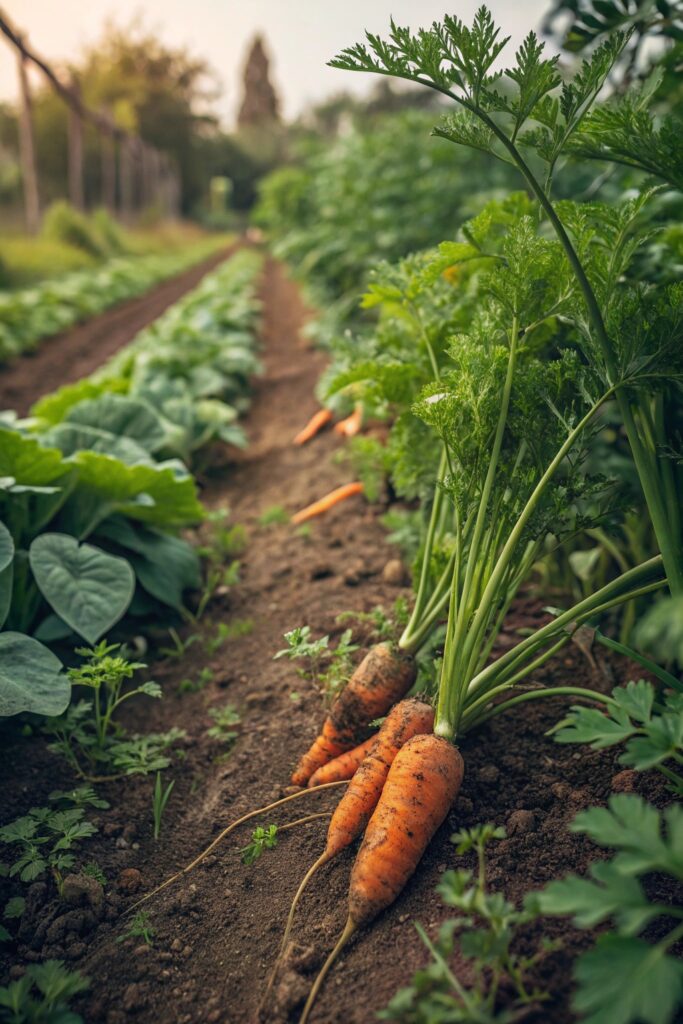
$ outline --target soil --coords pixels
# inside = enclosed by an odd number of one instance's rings
[[[238,851],[250,839],[251,825],[236,831],[194,871],[146,904],[154,941],[124,937],[132,918],[124,913],[141,895],[187,864],[232,820],[287,793],[291,766],[313,738],[322,716],[322,696],[284,660],[272,661],[286,630],[308,622],[315,635],[341,632],[335,616],[349,609],[366,611],[410,592],[385,580],[382,569],[398,554],[387,542],[380,520],[385,508],[356,497],[312,523],[309,537],[284,524],[260,525],[262,513],[280,504],[290,513],[349,478],[349,468],[334,459],[340,443],[329,429],[306,447],[292,447],[291,438],[317,406],[312,393],[325,359],[301,340],[307,314],[296,287],[279,265],[269,261],[264,275],[263,377],[256,382],[252,408],[245,422],[251,446],[207,481],[203,497],[212,508],[230,505],[233,521],[246,525],[250,542],[241,560],[241,582],[211,605],[203,631],[210,636],[220,623],[253,625],[212,656],[195,643],[183,659],[156,661],[150,675],[163,686],[163,701],[139,701],[128,724],[149,730],[184,727],[183,757],[165,775],[176,779],[158,842],[152,838],[152,778],[137,778],[97,787],[112,807],[91,813],[100,830],[84,847],[84,861],[97,861],[106,876],[105,900],[84,892],[82,906],[65,911],[50,884],[33,883],[20,925],[18,949],[0,968],[0,982],[20,975],[27,963],[56,955],[91,978],[90,991],[74,1003],[88,1024],[212,1024],[244,1024],[255,1021],[291,899],[304,870],[317,858],[324,844],[325,818],[283,833],[276,848],[247,868]],[[595,752],[557,744],[544,734],[561,716],[564,703],[559,699],[520,707],[489,724],[462,742],[466,771],[462,792],[398,902],[352,941],[328,979],[311,1020],[317,1024],[366,1024],[429,958],[411,923],[419,920],[431,936],[449,913],[434,890],[445,868],[472,866],[471,856],[458,857],[449,838],[455,830],[487,820],[507,827],[509,837],[490,846],[489,885],[519,903],[526,893],[569,871],[584,872],[597,851],[589,841],[566,828],[578,810],[606,800],[614,789],[632,789],[660,803],[667,799],[658,777],[623,772],[617,762],[618,749]],[[261,1019],[277,1024],[295,1022],[316,971],[343,927],[352,850],[321,870],[300,907],[295,928],[296,940],[275,987],[275,999]],[[50,790],[74,785],[72,776],[39,737],[21,738],[8,730],[0,753],[5,821],[44,801]],[[570,1022],[571,963],[592,938],[560,920],[527,926],[520,940],[524,952],[537,953],[542,935],[559,940],[561,948],[541,953],[530,980],[550,997],[524,1017],[535,1024]],[[625,662],[602,661],[597,668],[575,647],[546,665],[537,677],[547,684],[566,682],[605,689],[633,675]],[[210,708],[228,703],[239,709],[243,722],[232,750],[207,736]],[[335,806],[335,795],[311,794],[266,816],[261,823],[283,823]],[[515,606],[501,638],[501,648],[515,641],[518,630],[543,618],[538,600],[526,595]],[[179,681],[210,667],[214,678],[199,693],[179,693]],[[17,883],[5,883],[8,897],[22,891]],[[454,968],[467,978],[468,966],[457,962]]]
[[[198,284],[204,275],[225,259],[231,249],[223,249],[177,276],[158,285],[141,296],[113,307],[73,328],[44,340],[34,352],[23,354],[0,368],[0,409],[14,409],[22,416],[27,415],[31,406],[38,398],[62,385],[74,382],[91,373],[107,359],[131,340],[134,335],[163,313],[165,309]]]

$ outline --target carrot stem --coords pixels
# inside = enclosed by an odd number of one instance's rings
[[[307,788],[283,798],[270,804],[247,813],[225,828],[191,863],[169,878],[129,907],[126,912],[131,911],[188,873],[204,860],[209,853],[229,834],[240,825],[260,814],[265,813],[302,796],[318,792],[335,787],[348,785],[348,780],[343,780],[323,784],[317,787]]]
[[[355,495],[363,492],[363,484],[359,482],[348,483],[335,489],[320,499],[307,506],[292,516],[291,523],[298,524],[325,512],[340,502]]]
[[[300,1019],[299,1024],[306,1024],[320,989],[329,971],[344,947],[357,929],[357,925],[349,915],[343,931],[335,946],[322,967],[314,983],[305,1005]]]

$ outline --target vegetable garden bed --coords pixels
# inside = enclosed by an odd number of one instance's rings
[[[196,871],[146,904],[144,924],[124,912],[145,892],[190,861],[230,820],[287,792],[287,776],[304,737],[313,734],[320,717],[320,696],[309,681],[294,679],[288,662],[271,660],[280,635],[305,620],[315,633],[339,634],[338,612],[390,606],[405,590],[383,579],[384,565],[396,555],[380,522],[383,505],[368,507],[359,499],[332,511],[301,537],[269,512],[284,499],[290,513],[343,480],[342,470],[329,461],[337,442],[327,433],[309,447],[293,448],[288,444],[312,403],[312,390],[323,363],[320,354],[302,352],[300,328],[305,314],[295,288],[272,262],[264,283],[264,369],[246,423],[252,446],[204,491],[209,507],[231,506],[234,521],[245,525],[251,537],[238,585],[213,605],[201,630],[203,639],[183,656],[155,663],[148,674],[163,686],[165,700],[129,713],[128,726],[161,731],[180,724],[188,734],[168,775],[177,780],[164,814],[160,840],[153,840],[152,777],[139,777],[97,788],[111,806],[88,814],[100,827],[78,856],[97,864],[106,876],[104,902],[93,906],[82,893],[68,910],[43,880],[32,885],[20,924],[21,964],[59,956],[91,978],[90,991],[71,1003],[87,1020],[121,1024],[129,1020],[173,1022],[254,1020],[300,871],[319,854],[326,825],[324,818],[287,833],[250,868],[239,856],[252,831],[249,825],[229,838]],[[566,830],[576,812],[631,787],[659,803],[665,790],[657,776],[624,774],[614,751],[576,753],[543,735],[563,712],[560,700],[513,711],[463,742],[467,770],[461,794],[398,904],[348,948],[312,1020],[324,1024],[367,1024],[428,957],[408,921],[419,920],[433,937],[439,922],[451,915],[434,891],[443,869],[471,863],[472,855],[456,858],[449,836],[455,830],[486,820],[508,827],[508,838],[490,846],[488,878],[491,888],[514,900],[571,870],[581,872],[597,854],[593,843]],[[350,852],[324,869],[299,909],[295,929],[295,947],[278,982],[268,1021],[295,1021],[314,974],[343,923]],[[73,786],[73,777],[38,737],[13,737],[1,750],[6,817],[45,802],[51,789]],[[590,935],[560,921],[527,925],[520,938],[525,952],[536,952],[541,934],[562,940],[563,947],[544,954],[530,977],[552,997],[524,1019],[561,1024],[570,1020],[570,960],[590,943]],[[628,665],[601,658],[597,673],[577,647],[546,664],[538,677],[546,686],[570,681],[605,690],[629,677]],[[517,630],[547,619],[536,600],[519,599],[501,635],[502,646],[514,641]],[[242,721],[232,747],[209,735],[210,709],[233,705]],[[283,808],[261,821],[282,823],[335,806],[335,797],[323,794],[306,801],[306,811]],[[225,623],[234,633],[226,647],[210,654],[205,643]],[[183,692],[183,682],[209,669],[198,692]],[[652,898],[667,900],[671,895],[664,880],[652,888]]]

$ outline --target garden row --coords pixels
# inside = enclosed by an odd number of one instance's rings
[[[365,416],[386,421],[384,436],[355,438],[351,449],[367,493],[378,492],[386,475],[394,493],[414,505],[394,531],[413,560],[414,604],[395,646],[381,643],[367,653],[291,778],[297,786],[351,778],[330,825],[326,849],[310,874],[364,834],[351,876],[348,923],[314,984],[300,1021],[305,1022],[337,956],[357,929],[368,925],[398,897],[459,791],[464,765],[455,743],[484,723],[518,705],[561,695],[576,702],[559,728],[558,740],[601,748],[625,742],[622,765],[663,774],[678,797],[683,791],[683,687],[676,673],[683,664],[683,474],[681,470],[683,287],[672,279],[679,243],[675,223],[683,178],[678,133],[657,68],[637,86],[622,81],[633,39],[615,30],[567,77],[530,33],[507,72],[490,72],[504,44],[485,7],[468,28],[456,16],[415,35],[393,24],[387,40],[372,36],[332,62],[338,68],[379,73],[427,86],[448,99],[450,107],[433,132],[438,138],[504,163],[498,184],[518,180],[527,191],[473,194],[465,156],[453,161],[451,198],[467,190],[467,218],[424,184],[435,163],[427,141],[413,139],[415,156],[407,167],[396,160],[396,148],[407,151],[400,132],[383,160],[370,138],[342,140],[333,154],[267,184],[259,218],[290,258],[311,248],[298,264],[336,302],[336,320],[326,319],[333,363],[320,388],[324,401],[361,404]],[[539,999],[524,986],[525,966],[509,952],[514,927],[538,912],[572,916],[580,928],[611,921],[613,928],[577,963],[575,1009],[591,1022],[671,1022],[683,995],[683,967],[673,955],[683,929],[665,925],[669,908],[650,903],[639,879],[658,870],[681,882],[683,862],[676,851],[683,815],[676,804],[662,814],[636,796],[621,795],[581,816],[573,826],[618,853],[584,878],[553,882],[522,915],[486,893],[483,873],[451,872],[439,888],[446,902],[477,919],[449,923],[432,946],[433,962],[392,1004],[386,1019],[408,1021],[475,1020],[474,1007],[494,1013],[503,976],[513,983],[507,1011]],[[607,694],[574,685],[541,685],[534,674],[587,628],[590,638],[639,662],[657,682],[632,682]],[[532,579],[554,605],[547,620],[510,644],[500,644],[507,613]],[[364,269],[371,253],[399,256],[445,230],[438,209],[452,218],[452,240],[376,267],[358,313],[353,308],[358,279],[351,259]],[[477,983],[467,992],[447,965],[459,929],[461,954],[472,962]],[[419,182],[419,231],[399,231],[410,206],[409,190],[394,187],[402,175]],[[583,196],[591,159],[611,166],[600,201]],[[459,854],[482,849],[497,833],[484,827],[456,837]],[[289,634],[291,657],[312,655],[307,631]],[[380,214],[367,207],[371,178],[385,201]],[[375,719],[387,715],[368,754],[367,736]],[[366,238],[361,231],[374,219],[385,228]],[[332,181],[349,202],[329,202]],[[598,101],[608,78],[613,82],[611,99]],[[408,133],[422,127],[419,119],[404,120]],[[421,699],[400,700],[416,685]]]
[[[71,685],[53,648],[73,662],[73,645],[80,638],[93,645],[126,615],[139,624],[182,614],[187,593],[201,588],[200,558],[180,532],[204,517],[191,468],[213,442],[242,445],[245,439],[236,421],[248,401],[249,379],[258,369],[255,340],[259,306],[254,295],[261,256],[244,249],[222,265],[93,376],[40,399],[26,421],[3,417],[0,449],[0,624],[0,714],[9,716],[24,711],[57,716],[68,706]]]
[[[99,266],[77,271],[22,289],[0,293],[0,362],[34,349],[41,341],[119,303],[143,294],[157,284],[174,276],[207,258],[223,243],[215,238],[207,238],[192,244],[177,252],[116,256]]]

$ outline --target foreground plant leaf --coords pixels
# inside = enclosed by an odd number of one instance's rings
[[[76,632],[90,643],[95,643],[123,616],[129,605],[135,589],[135,575],[129,563],[124,559],[109,554],[89,544],[80,545],[76,539],[65,534],[47,533],[37,538],[31,546],[29,553],[30,566],[41,592],[56,613]]]
[[[50,716],[60,715],[69,703],[71,687],[58,658],[37,640],[19,633],[8,631],[0,635],[0,718],[26,712]]]

